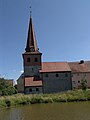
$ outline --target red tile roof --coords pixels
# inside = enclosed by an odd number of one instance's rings
[[[85,65],[87,66],[89,71],[90,71],[90,61],[85,61]]]
[[[42,65],[42,70],[39,71],[42,72],[65,72],[63,71],[67,72],[65,71],[71,71],[71,70],[67,62],[43,62]]]
[[[88,63],[85,62],[81,64],[78,62],[70,62],[68,63],[73,73],[74,72],[90,72],[90,66],[89,68],[90,64],[90,63]],[[87,65],[89,64],[89,66]]]
[[[30,86],[34,86],[32,87],[37,86],[42,86],[42,81],[40,79],[36,80],[35,79],[34,77],[25,77],[25,87]]]

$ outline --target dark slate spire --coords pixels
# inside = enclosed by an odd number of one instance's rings
[[[37,50],[39,50],[37,45],[36,38],[34,30],[34,25],[33,27],[32,18],[30,14],[30,19],[28,33],[27,42],[25,50],[27,52],[40,52]]]

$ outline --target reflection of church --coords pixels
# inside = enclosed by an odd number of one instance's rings
[[[23,93],[27,94],[31,93],[53,93],[70,90],[74,88],[76,88],[80,87],[80,83],[76,83],[77,82],[83,78],[84,74],[85,74],[87,78],[89,74],[89,76],[90,76],[90,64],[88,69],[88,66],[89,62],[85,62],[83,61],[82,63],[74,62],[69,62],[71,63],[65,62],[42,62],[42,54],[43,53],[39,52],[39,49],[37,45],[36,38],[34,30],[34,27],[32,22],[32,18],[30,15],[30,20],[28,32],[27,41],[25,51],[22,55],[23,56],[23,60],[24,72],[19,78],[17,81],[18,91],[19,93]],[[81,76],[77,77],[77,75],[78,74]],[[89,84],[90,85],[90,81],[87,81]],[[87,72],[87,76],[86,74]],[[77,85],[79,84],[79,86]]]

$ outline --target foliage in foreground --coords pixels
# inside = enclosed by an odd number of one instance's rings
[[[63,102],[67,102],[82,101],[90,101],[90,91],[88,88],[86,91],[80,90],[69,91],[64,93],[52,94],[37,94],[39,95],[35,94],[30,95],[18,94],[10,96],[6,96],[0,97],[0,106],[3,107],[7,107],[19,105],[35,104],[36,103],[48,103]]]
[[[87,88],[87,81],[85,77],[85,75],[81,80],[81,86],[82,90],[86,90]]]
[[[8,95],[12,95],[17,93],[17,91],[15,87],[9,84],[9,82],[7,82],[7,79],[1,78],[0,79],[0,94],[1,96]]]

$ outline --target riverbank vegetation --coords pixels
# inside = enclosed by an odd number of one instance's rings
[[[10,96],[1,96],[0,99],[0,107],[7,107],[21,105],[33,104],[38,103],[48,103],[63,102],[73,102],[77,101],[75,102],[80,101],[90,101],[90,89],[85,90],[87,91],[79,90],[75,90],[62,93],[52,94],[34,94],[30,95],[18,94]]]

